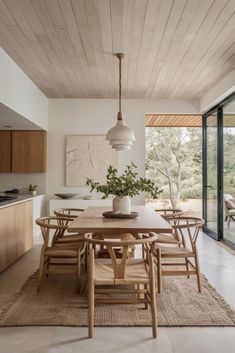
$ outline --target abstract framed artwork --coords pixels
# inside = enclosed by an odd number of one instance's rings
[[[81,187],[86,186],[86,178],[91,178],[101,183],[105,183],[106,179],[107,169],[109,165],[117,167],[117,152],[114,151],[109,144],[105,139],[105,135],[74,135],[66,137],[66,186],[74,187],[77,186]]]

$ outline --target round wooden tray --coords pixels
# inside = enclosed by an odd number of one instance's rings
[[[104,217],[109,218],[127,219],[132,219],[138,217],[138,212],[131,212],[130,214],[116,213],[112,211],[106,211],[108,212],[104,212],[103,215]]]

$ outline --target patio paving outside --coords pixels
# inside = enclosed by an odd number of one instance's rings
[[[178,208],[188,213],[188,214],[193,215],[196,217],[202,217],[202,199],[187,199],[185,200],[179,200],[179,202],[177,208]],[[152,201],[147,199],[146,204],[155,209],[168,208],[172,208],[171,204],[170,199],[160,199]]]
[[[229,241],[233,243],[235,246],[235,221],[231,220],[229,228],[227,222],[224,222],[224,239]]]

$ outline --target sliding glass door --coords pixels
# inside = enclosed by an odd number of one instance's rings
[[[233,94],[208,113],[203,116],[203,215],[205,222],[204,231],[217,240],[223,240],[230,245],[235,248],[235,94]]]
[[[205,131],[205,146],[204,146],[206,153],[204,172],[204,197],[205,219],[205,228],[207,232],[211,234],[214,238],[218,239],[218,224],[217,220],[218,210],[218,182],[217,178],[218,154],[217,148],[218,144],[218,122],[217,113],[215,112],[205,117],[204,125]]]
[[[224,163],[223,169],[224,191],[224,211],[223,234],[223,239],[232,245],[235,245],[235,99],[224,106],[223,111],[223,150],[224,151],[223,156]]]

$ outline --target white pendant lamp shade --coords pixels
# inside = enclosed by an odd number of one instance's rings
[[[106,138],[106,140],[109,140],[111,147],[117,151],[121,151],[130,150],[131,147],[135,138],[134,132],[131,129],[127,127],[124,121],[123,116],[121,109],[121,60],[123,56],[123,54],[117,54],[117,56],[119,60],[119,112],[118,112],[116,125],[110,129],[107,133]]]
[[[119,118],[122,114],[121,115],[119,111],[117,121],[115,126],[110,129],[107,133],[106,138],[106,140],[109,140],[112,147],[114,149],[118,151],[130,150],[130,149],[132,145],[135,140],[135,136],[133,131],[125,125],[123,118]]]

